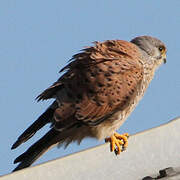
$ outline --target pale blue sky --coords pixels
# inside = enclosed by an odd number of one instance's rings
[[[131,134],[163,124],[180,115],[180,79],[179,75],[180,63],[180,47],[179,43],[180,37],[180,0],[175,0],[171,1],[159,0],[144,1],[144,0],[135,1],[129,0],[125,1],[119,0],[74,0],[60,1],[34,0],[28,1],[16,0],[1,0],[0,3],[0,100],[1,118],[0,137],[1,146],[0,151],[1,160],[0,165],[0,175],[8,173],[14,168],[13,162],[14,158],[21,154],[47,130],[48,126],[29,141],[16,150],[10,151],[11,146],[19,135],[44,111],[51,101],[37,103],[34,99],[41,92],[55,81],[59,76],[58,71],[64,66],[74,53],[76,53],[84,46],[90,45],[95,40],[101,41],[109,39],[117,39],[130,40],[136,36],[143,35],[150,35],[160,38],[168,47],[167,64],[162,66],[158,71],[145,96],[136,109],[121,128],[119,132],[128,132]],[[41,163],[74,152],[103,143],[88,139],[82,142],[81,147],[73,144],[65,150],[55,148],[44,155],[37,163]]]

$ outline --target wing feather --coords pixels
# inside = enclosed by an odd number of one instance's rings
[[[126,107],[136,92],[143,78],[143,66],[141,62],[141,56],[139,53],[139,51],[135,45],[129,42],[120,40],[114,40],[110,41],[106,41],[102,43],[96,42],[94,47],[88,47],[78,54],[74,55],[70,63],[59,72],[66,71],[64,75],[59,78],[53,85],[38,96],[38,100],[48,99],[53,97],[60,101],[64,106],[67,102],[70,106],[75,108],[75,112],[74,114],[77,120],[87,123],[88,122],[94,122],[105,117],[109,114],[112,114],[118,110],[123,110],[124,107]],[[67,95],[60,93],[62,89]],[[66,108],[62,108],[64,112]],[[66,97],[68,98],[62,98],[62,96]]]

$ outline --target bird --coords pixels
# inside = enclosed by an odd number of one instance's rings
[[[83,139],[87,137],[95,138],[99,140],[104,140],[110,143],[110,149],[118,155],[127,148],[129,133],[121,134],[116,132],[124,122],[134,109],[143,96],[150,83],[153,78],[156,71],[160,65],[166,63],[166,54],[167,50],[165,44],[160,40],[151,36],[144,35],[136,37],[130,41],[120,40],[107,40],[103,42],[95,41],[92,46],[87,46],[78,53],[72,56],[67,65],[59,71],[64,72],[59,79],[37,97],[37,101],[51,99],[55,99],[43,114],[18,137],[17,141],[13,144],[11,149],[14,149],[31,138],[35,133],[49,123],[51,124],[49,131],[22,154],[15,159],[13,163],[19,163],[13,171],[21,170],[30,166],[43,154],[51,148],[58,145],[67,147],[72,142],[77,142],[79,145]]]

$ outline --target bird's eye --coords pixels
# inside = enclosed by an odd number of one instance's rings
[[[159,47],[159,51],[162,52],[164,51],[164,48],[163,47]]]

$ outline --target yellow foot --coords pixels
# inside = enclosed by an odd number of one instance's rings
[[[128,144],[128,140],[129,134],[127,133],[121,135],[117,133],[113,133],[115,134],[110,137],[105,139],[105,142],[110,142],[111,152],[113,152],[111,151],[115,152],[116,155],[121,154],[119,153],[123,151],[127,148]]]

